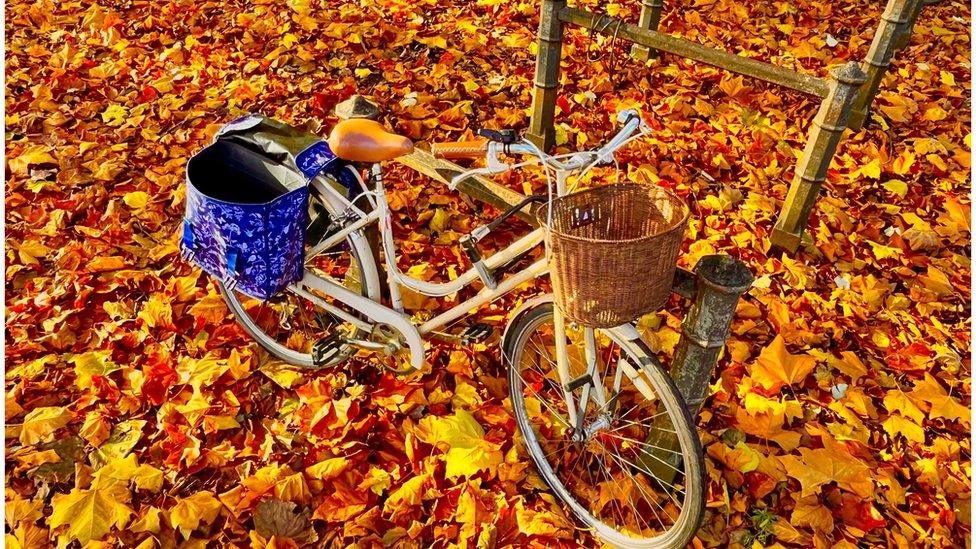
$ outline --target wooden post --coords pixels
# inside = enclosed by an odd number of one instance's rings
[[[693,417],[697,414],[706,397],[720,354],[726,343],[734,315],[740,296],[752,286],[754,275],[743,262],[728,255],[711,255],[701,258],[694,268],[692,280],[695,284],[692,305],[684,317],[681,336],[669,372]],[[646,441],[651,448],[638,456],[638,463],[655,477],[670,483],[680,463],[679,442],[671,430],[670,419],[662,416],[656,422]]]
[[[663,0],[643,0],[639,20],[639,26],[645,29],[657,31],[660,22],[663,9]],[[657,56],[657,52],[645,46],[634,44],[631,50],[631,55],[637,60],[644,61]]]
[[[876,31],[868,53],[864,61],[867,76],[866,81],[855,99],[849,121],[849,128],[856,130],[861,129],[868,119],[870,112],[871,103],[890,64],[900,38],[911,19],[911,13],[921,0],[889,0],[881,17],[881,21]]]
[[[566,5],[566,0],[542,0],[538,38],[538,48],[530,126],[525,137],[543,150],[547,150],[555,143],[554,116],[558,90],[563,30],[563,23],[559,17],[559,13]]]
[[[697,413],[707,394],[720,352],[724,348],[739,298],[752,286],[755,277],[744,263],[728,255],[712,255],[701,258],[694,268],[696,287],[694,302],[683,320],[682,335],[676,349],[670,373],[693,415]]]
[[[778,248],[792,252],[798,248],[811,211],[814,205],[839,141],[847,125],[853,100],[859,88],[865,81],[865,75],[856,62],[850,62],[833,70],[830,75],[829,92],[812,122],[806,146],[796,167],[793,180],[771,236],[772,244]]]
[[[899,50],[903,49],[909,45],[911,35],[913,31],[915,23],[920,15],[923,8],[930,3],[925,0],[911,0],[911,5],[908,16],[908,20],[904,24],[900,25],[896,41],[895,48]]]

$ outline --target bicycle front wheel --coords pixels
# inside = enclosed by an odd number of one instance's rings
[[[693,421],[676,387],[642,340],[627,340],[611,330],[594,332],[598,381],[602,386],[601,404],[590,404],[581,412],[570,413],[570,403],[580,404],[583,387],[567,389],[558,373],[553,305],[547,302],[525,312],[516,320],[503,343],[504,357],[508,363],[511,400],[519,430],[541,476],[579,520],[607,543],[624,548],[670,548],[686,546],[697,530],[704,508],[704,470],[701,446]],[[570,379],[578,379],[586,373],[585,330],[566,325],[565,333]]]

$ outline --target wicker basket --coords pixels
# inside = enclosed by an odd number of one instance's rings
[[[618,183],[553,199],[551,219],[545,206],[537,214],[541,224],[546,227],[546,245],[556,304],[565,317],[582,325],[599,328],[614,327],[662,307],[668,297],[676,268],[676,262],[688,216],[687,205],[670,191],[661,187]]]

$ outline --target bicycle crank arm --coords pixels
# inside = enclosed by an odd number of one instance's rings
[[[306,270],[301,281],[291,287],[298,293],[305,288],[312,288],[362,313],[371,321],[375,323],[388,325],[399,333],[403,338],[410,352],[410,366],[419,371],[423,366],[425,357],[423,343],[418,329],[403,314],[351,291],[340,285],[312,274]]]

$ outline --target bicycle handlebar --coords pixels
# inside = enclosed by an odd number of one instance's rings
[[[435,143],[431,145],[431,153],[437,158],[451,159],[474,158],[479,157],[487,152],[489,141],[484,139],[480,140],[474,140],[450,142]]]
[[[506,144],[490,141],[480,152],[486,153],[486,167],[474,169],[455,176],[448,185],[453,191],[460,181],[474,175],[488,175],[502,173],[511,169],[512,165],[499,161],[497,153],[502,152],[508,155],[516,154],[537,157],[539,161],[559,171],[572,171],[589,167],[599,162],[609,163],[614,161],[614,151],[635,136],[635,131],[644,134],[650,133],[650,129],[635,109],[627,109],[618,114],[618,121],[624,124],[621,130],[602,147],[592,151],[582,151],[561,156],[569,159],[561,161],[552,156],[547,155],[532,143],[524,140],[520,143]],[[442,146],[448,150],[456,149],[467,153],[475,151],[466,147],[462,148],[459,143],[447,143]],[[474,154],[466,154],[455,158],[470,157]],[[471,142],[459,142],[467,144]]]

